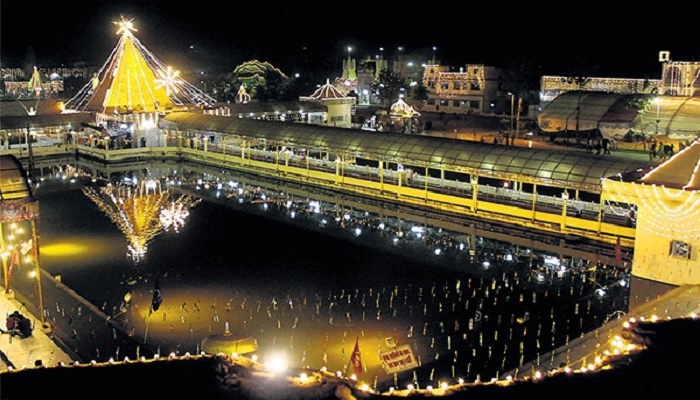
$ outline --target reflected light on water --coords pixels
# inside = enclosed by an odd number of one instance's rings
[[[83,237],[74,237],[63,241],[50,243],[41,245],[40,250],[42,257],[53,257],[57,259],[75,259],[80,261],[79,264],[85,264],[87,261],[96,257],[110,257],[115,250],[111,247],[115,245],[115,241],[107,238]]]
[[[87,243],[83,244],[77,243],[59,243],[41,247],[41,254],[45,256],[60,257],[69,257],[79,255],[86,255],[89,251]]]

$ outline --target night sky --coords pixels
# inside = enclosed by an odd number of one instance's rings
[[[116,21],[122,16],[134,20],[136,37],[161,60],[180,69],[232,70],[242,62],[254,59],[268,61],[289,75],[311,69],[327,69],[339,75],[350,45],[354,57],[376,56],[384,48],[384,56],[390,59],[399,47],[419,64],[430,60],[435,45],[437,59],[441,64],[459,67],[468,64],[482,64],[505,67],[518,60],[525,60],[536,67],[539,75],[568,74],[581,65],[591,66],[602,77],[660,78],[659,50],[669,50],[673,61],[696,61],[700,55],[697,45],[700,29],[696,17],[677,18],[685,13],[694,13],[691,1],[510,1],[502,0],[480,1],[418,1],[414,0],[354,1],[336,0],[314,1],[267,0],[245,1],[65,1],[1,0],[1,63],[4,68],[24,66],[28,49],[32,48],[39,66],[71,65],[79,61],[101,66],[118,41]]]

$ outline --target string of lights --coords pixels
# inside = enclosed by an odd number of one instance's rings
[[[106,114],[122,114],[146,112],[160,112],[180,107],[210,105],[217,102],[193,85],[179,77],[179,72],[166,65],[154,54],[145,47],[132,33],[136,31],[131,20],[126,20],[122,17],[121,21],[115,23],[120,26],[116,33],[121,35],[117,44],[106,61],[89,83],[79,90],[77,94],[65,103],[64,112],[100,111]],[[104,99],[100,98],[97,94],[104,94]]]

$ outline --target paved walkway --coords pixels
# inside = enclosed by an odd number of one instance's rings
[[[0,336],[0,372],[6,371],[11,367],[15,369],[32,368],[39,366],[54,366],[61,362],[69,364],[74,361],[69,355],[56,344],[49,333],[41,329],[41,321],[25,309],[11,296],[6,295],[3,290],[0,294],[0,312],[3,332]],[[23,315],[31,320],[34,327],[31,336],[24,338],[7,333],[5,323],[6,318],[15,311],[19,311]]]

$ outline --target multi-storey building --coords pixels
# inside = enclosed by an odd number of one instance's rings
[[[700,96],[700,61],[686,62],[670,61],[663,63],[663,68],[660,94],[676,96],[686,96],[691,97]]]
[[[561,76],[542,76],[540,80],[540,105],[542,109],[562,93],[580,90],[585,91],[624,94],[656,94],[660,92],[662,84],[662,80],[654,79],[614,78],[585,78],[585,84],[581,81],[577,81],[571,77]]]
[[[94,67],[89,68],[81,66],[73,67],[56,67],[46,68],[36,67],[41,77],[43,92],[44,97],[60,95],[64,90],[64,80],[67,78],[81,78],[86,79],[96,71]],[[32,73],[29,73],[22,68],[1,68],[0,75],[4,84],[2,88],[6,96],[19,97],[26,96],[32,93],[32,88],[29,88],[29,79]]]
[[[426,103],[423,107],[423,111],[440,112],[455,114],[490,114],[497,111],[497,100],[499,100],[500,73],[497,68],[478,64],[469,64],[460,68],[459,72],[451,72],[450,67],[433,64],[424,66],[423,77],[423,84],[427,90],[428,98]]]
[[[356,69],[356,89],[358,97],[358,105],[364,105],[377,104],[379,101],[377,97],[372,93],[371,86],[374,79],[379,77],[379,74],[383,71],[388,70],[389,63],[386,59],[374,58],[367,58],[367,59],[360,61]],[[344,70],[344,76],[346,73]]]
[[[586,77],[585,81],[577,80],[573,77],[559,76],[543,76],[540,80],[540,108],[543,109],[560,94],[570,91],[600,92],[622,94],[644,94],[693,97],[700,95],[700,62],[671,61],[669,52],[663,51],[658,55],[662,66],[661,79],[610,78],[592,77]]]

